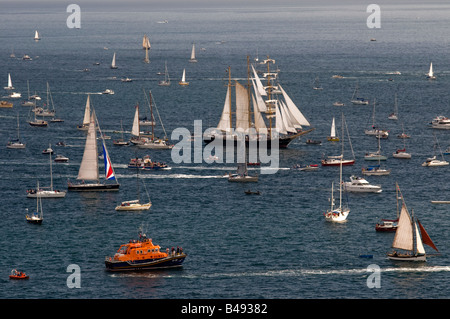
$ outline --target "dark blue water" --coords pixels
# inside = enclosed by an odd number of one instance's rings
[[[1,224],[0,297],[5,298],[287,298],[447,298],[449,294],[448,205],[431,205],[430,200],[449,200],[449,167],[425,168],[420,164],[433,153],[434,133],[444,150],[450,143],[448,132],[429,129],[428,124],[436,115],[449,115],[449,76],[447,19],[450,7],[446,4],[406,5],[383,5],[381,29],[367,29],[365,7],[360,5],[336,7],[307,5],[291,7],[158,9],[138,8],[122,12],[83,11],[81,29],[67,29],[65,6],[31,9],[9,4],[6,12],[0,12],[0,77],[6,87],[7,73],[11,73],[13,85],[26,97],[28,79],[32,93],[37,90],[45,99],[46,81],[50,84],[57,113],[66,122],[35,129],[26,123],[30,110],[16,101],[13,109],[0,109],[0,141],[5,144],[16,135],[16,115],[20,115],[20,132],[27,145],[26,150],[9,150],[3,147],[0,153]],[[143,90],[151,90],[168,135],[176,128],[184,127],[192,131],[194,120],[203,120],[203,129],[217,125],[223,106],[227,81],[226,68],[231,65],[232,78],[246,79],[246,55],[262,58],[268,55],[275,59],[280,70],[280,82],[316,130],[280,152],[280,169],[276,175],[261,175],[258,183],[250,186],[230,183],[221,176],[234,168],[234,164],[172,163],[170,150],[148,151],[130,147],[116,147],[107,139],[108,150],[121,186],[118,193],[68,193],[65,199],[43,200],[45,219],[41,226],[26,224],[25,208],[32,209],[36,201],[26,198],[26,189],[34,187],[37,180],[45,187],[50,183],[49,158],[41,153],[50,143],[57,152],[70,158],[69,164],[53,164],[54,187],[65,190],[67,180],[76,178],[83,151],[85,135],[75,128],[82,120],[87,93],[98,93],[108,88],[115,91],[114,95],[91,94],[91,100],[103,131],[117,139],[121,120],[126,131],[131,131],[135,103],[148,110]],[[316,172],[301,172],[288,169],[295,164],[319,163],[323,154],[338,155],[341,146],[326,142],[333,115],[337,120],[339,132],[341,112],[345,113],[357,161],[354,167],[344,167],[344,178],[360,173],[365,152],[377,150],[377,140],[363,133],[372,123],[372,106],[351,106],[349,100],[358,81],[361,96],[377,100],[376,121],[391,132],[389,139],[381,141],[382,151],[390,157],[384,164],[393,171],[389,176],[367,178],[370,182],[383,185],[382,194],[346,195],[351,211],[347,223],[339,225],[324,222],[323,213],[328,208],[331,184],[339,179],[337,168],[322,167]],[[394,234],[375,233],[374,225],[381,218],[394,218],[396,213],[395,186],[398,182],[408,205],[420,219],[442,254],[423,264],[396,264],[386,259]],[[104,257],[113,254],[120,245],[137,236],[138,228],[143,225],[153,241],[163,247],[182,246],[188,256],[181,270],[140,273],[112,274],[104,271]],[[171,171],[141,173],[154,204],[149,211],[135,213],[114,211],[116,204],[136,197],[136,175],[125,166],[131,157],[147,155],[171,165]],[[390,155],[404,143],[395,136],[402,131],[401,123],[411,136],[405,146],[413,156],[411,160],[396,160]],[[81,288],[67,288],[67,265],[76,264],[81,268]],[[381,288],[367,287],[368,265],[380,266]],[[24,269],[31,277],[27,282],[9,282],[8,275],[12,268]],[[141,43],[143,34],[148,34],[152,45],[149,64],[144,64]],[[170,87],[157,86],[166,60],[172,82]],[[399,121],[387,120],[393,108],[395,92],[399,103]],[[425,80],[430,61],[434,66],[438,79],[432,82]],[[192,42],[196,43],[198,64],[188,63]],[[185,67],[190,86],[182,87],[177,84]],[[323,146],[307,146],[305,138],[322,139]],[[262,191],[262,196],[247,196],[243,192],[250,187]],[[323,91],[311,90],[315,76],[319,78]],[[117,71],[109,68],[114,51],[117,55]],[[33,41],[34,29],[40,30],[43,39],[37,43]],[[54,143],[62,140],[71,146],[59,149]],[[339,108],[332,105],[337,100],[345,102],[347,106]],[[21,61],[23,54],[29,54],[33,61]],[[120,82],[121,77],[133,78],[131,83]],[[360,254],[373,255],[372,259],[359,258]],[[344,75],[344,79],[331,79],[334,74]],[[18,59],[8,57],[13,49]]]

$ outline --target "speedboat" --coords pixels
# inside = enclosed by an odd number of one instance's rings
[[[43,150],[42,153],[43,154],[53,154],[53,150],[50,146],[49,148]]]
[[[144,234],[139,233],[139,239],[130,241],[129,243],[121,245],[114,255],[105,257],[105,262],[106,270],[111,271],[141,271],[159,269],[163,269],[181,267],[183,262],[187,256],[183,251],[182,248],[177,247],[177,249],[173,248],[170,252],[168,247],[164,253],[159,245],[154,245],[151,238],[149,238]]]
[[[405,159],[409,159],[411,158],[411,154],[406,152],[406,149],[398,149],[394,154],[393,152],[393,157],[396,158]]]
[[[53,160],[56,162],[61,162],[59,163],[64,162],[62,163],[67,162],[69,161],[69,158],[63,155],[56,155],[55,159]]]
[[[110,89],[107,89],[103,91],[102,94],[108,94],[113,95],[114,93],[114,91]]]
[[[436,159],[436,156],[432,156],[434,157],[429,158],[423,163],[422,164],[423,167],[427,167],[444,166],[449,165],[449,162],[448,162],[444,160],[440,160]]]
[[[377,185],[371,185],[366,179],[353,175],[351,176],[350,177],[350,182],[344,182],[344,189],[349,192],[368,192],[381,193],[382,191],[381,186]]]
[[[450,129],[450,119],[444,116],[440,115],[439,115],[431,121],[431,124],[432,128],[439,129]]]
[[[379,232],[395,232],[398,227],[398,219],[394,220],[384,219],[383,218],[380,222],[375,225],[375,230]]]

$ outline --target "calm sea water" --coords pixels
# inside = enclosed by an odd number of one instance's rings
[[[425,5],[382,5],[381,29],[369,29],[366,25],[367,13],[362,5],[342,6],[239,7],[153,10],[149,8],[106,12],[83,10],[81,29],[67,29],[65,7],[29,9],[9,5],[7,12],[0,12],[0,77],[6,87],[7,73],[11,73],[13,84],[26,98],[28,79],[31,92],[38,92],[45,100],[46,81],[50,85],[57,114],[66,121],[43,129],[28,126],[29,109],[16,101],[13,109],[0,109],[0,140],[4,145],[17,134],[16,115],[20,116],[20,134],[27,144],[26,150],[9,150],[3,147],[0,153],[1,225],[0,298],[146,298],[159,299],[190,298],[285,298],[449,298],[448,205],[431,205],[430,200],[450,198],[449,167],[425,168],[420,164],[434,153],[434,133],[444,150],[450,143],[448,132],[431,130],[427,124],[437,115],[449,115],[449,72],[447,28],[449,4],[434,3]],[[115,147],[109,139],[107,145],[121,187],[118,193],[68,193],[65,199],[43,200],[45,219],[41,226],[26,224],[25,208],[32,209],[36,201],[26,198],[26,190],[35,186],[37,179],[44,187],[50,184],[49,158],[41,153],[50,143],[57,153],[70,157],[68,164],[52,164],[55,188],[66,189],[67,179],[76,177],[83,152],[84,134],[75,128],[81,122],[88,91],[102,129],[113,138],[119,138],[120,122],[130,132],[136,103],[148,111],[143,90],[151,90],[168,136],[177,127],[193,128],[194,120],[202,120],[205,129],[218,123],[225,98],[226,68],[231,65],[232,78],[246,78],[246,55],[262,59],[268,55],[275,59],[280,70],[280,82],[315,128],[314,132],[292,143],[289,148],[280,152],[280,171],[273,175],[261,175],[258,184],[240,185],[230,183],[221,176],[236,167],[232,164],[173,164],[170,151],[148,151],[130,147]],[[349,194],[345,196],[351,210],[347,223],[339,225],[326,223],[322,215],[329,206],[331,183],[339,181],[337,168],[322,167],[316,172],[302,172],[289,170],[295,164],[319,163],[323,155],[338,155],[341,146],[326,142],[333,116],[340,124],[341,112],[345,114],[357,161],[354,167],[344,167],[344,178],[361,173],[365,152],[377,150],[377,140],[363,133],[372,123],[372,106],[352,106],[349,101],[358,82],[361,96],[377,101],[375,119],[379,125],[390,130],[391,136],[381,142],[382,151],[389,156],[384,165],[393,170],[390,176],[366,178],[372,183],[383,185],[382,194]],[[408,205],[420,219],[442,254],[422,264],[397,264],[385,259],[394,235],[374,232],[375,223],[381,218],[393,218],[396,214],[395,187],[398,182]],[[189,256],[180,270],[118,274],[105,272],[104,257],[113,254],[120,245],[135,237],[141,224],[154,242],[163,247],[181,246]],[[134,213],[114,211],[116,204],[136,197],[136,175],[126,165],[131,157],[147,155],[171,165],[171,171],[144,172],[140,175],[149,191],[153,205],[149,211]],[[411,135],[405,146],[413,156],[411,160],[396,160],[390,155],[404,143],[395,136],[403,130]],[[81,270],[81,289],[69,289],[66,284],[69,264],[77,264]],[[381,288],[367,288],[368,265],[380,266]],[[22,269],[30,275],[29,281],[12,282],[7,278],[12,267]],[[144,64],[141,43],[143,34],[149,35],[151,43],[150,64]],[[158,87],[166,60],[172,82],[170,87]],[[395,92],[398,97],[399,121],[386,118],[393,111]],[[424,78],[432,61],[438,78],[431,83]],[[198,64],[188,63],[192,42],[196,43]],[[190,86],[182,87],[177,84],[185,67]],[[323,146],[305,145],[306,138],[323,140]],[[248,196],[243,193],[249,188],[261,191],[262,196]],[[117,71],[109,68],[114,51],[117,55]],[[320,91],[311,89],[316,76],[324,88]],[[42,40],[36,43],[33,38],[35,28],[41,32]],[[70,145],[63,148],[54,146],[61,139]],[[97,94],[108,88],[115,91],[114,95]],[[31,55],[33,61],[22,61],[23,54]],[[332,105],[337,100],[347,105],[340,108]],[[131,83],[120,82],[123,77],[133,78]],[[344,75],[344,79],[331,79],[334,74]],[[360,258],[362,254],[374,255],[372,259]],[[156,23],[166,18],[169,24]],[[13,50],[17,59],[8,57]]]

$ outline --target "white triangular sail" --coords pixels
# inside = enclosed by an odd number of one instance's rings
[[[246,88],[242,85],[236,82],[236,129],[241,129],[245,131],[249,128],[249,107],[248,94]]]
[[[224,131],[232,129],[231,128],[231,123],[230,116],[231,112],[230,97],[230,86],[228,86],[226,97],[222,113],[221,118],[218,125],[217,124],[217,128]]]
[[[405,205],[403,204],[401,209],[400,216],[398,223],[398,227],[396,231],[394,240],[392,246],[394,248],[402,249],[410,251],[414,250],[413,249],[413,232],[412,221],[410,216]]]
[[[8,88],[13,88],[12,83],[11,76],[9,72],[8,74]]]
[[[418,254],[425,254],[425,251],[420,234],[417,224],[418,223],[414,223],[416,235],[416,249]]]
[[[90,95],[88,95],[86,103],[84,115],[83,122],[83,126],[88,126],[90,122],[91,111],[90,110]]]
[[[258,133],[263,134],[267,134],[268,132],[267,127],[262,116],[262,115],[258,109],[258,105],[254,95],[252,95],[253,108],[254,118],[254,123],[255,129]]]
[[[183,72],[181,82],[185,82],[185,69],[183,69]]]
[[[252,69],[254,76],[254,78],[257,88],[258,91],[261,96],[267,96],[267,92],[266,92],[262,83],[255,69],[252,64]]]
[[[335,126],[335,118],[333,117],[331,129],[330,136],[332,138],[336,137]]]
[[[190,60],[192,61],[196,60],[195,53],[195,45],[193,42],[191,53]]]
[[[111,66],[113,68],[117,67],[116,66],[116,53],[114,52],[112,61]]]
[[[293,118],[292,120],[296,122],[293,123],[296,128],[295,124],[296,125],[305,126],[310,126],[310,124],[295,104],[287,94],[280,84],[279,87],[286,102],[287,107],[291,114],[292,114]]]
[[[77,178],[78,180],[99,181],[98,158],[97,141],[95,121],[95,112],[92,113],[90,120],[89,127],[86,140],[84,152],[82,160]]]
[[[140,136],[140,132],[139,115],[139,108],[138,104],[135,108],[135,114],[133,122],[132,130],[131,131],[131,135],[139,137]]]
[[[283,101],[280,101],[279,105],[280,107],[281,116],[283,121],[283,124],[287,131],[292,133],[296,133],[297,132],[295,128],[293,126],[290,117],[288,113],[287,108]]]
[[[40,40],[39,33],[36,29],[34,39],[36,40]]]
[[[429,77],[433,77],[434,75],[432,62],[431,61],[429,70],[428,75]]]
[[[252,85],[254,89],[256,105],[254,102],[254,106],[257,106],[257,110],[260,112],[266,112],[267,110],[267,108],[263,98],[262,97],[258,88],[257,84],[255,83],[255,79],[252,78]]]
[[[275,118],[276,120],[276,129],[278,133],[283,134],[287,134],[287,131],[285,126],[284,125],[283,121],[278,105],[275,106],[276,112]]]

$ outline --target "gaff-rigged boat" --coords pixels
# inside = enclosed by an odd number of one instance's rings
[[[181,267],[184,260],[187,256],[180,248],[170,250],[167,247],[166,252],[161,251],[161,246],[153,244],[152,239],[146,237],[146,235],[139,233],[139,240],[132,240],[127,244],[121,245],[116,253],[112,256],[107,256],[105,259],[106,270],[111,271],[139,271],[159,269],[163,269]]]
[[[100,183],[99,179],[98,156],[96,130],[96,126],[95,124],[96,120],[95,111],[93,111],[91,117],[85,145],[85,148],[77,179],[81,182],[75,183],[68,182],[68,191],[118,191],[120,186],[115,176],[113,167],[104,141],[102,137],[103,154],[105,170],[105,180],[114,180],[116,183]],[[101,137],[102,135],[99,127]],[[87,183],[84,181],[90,181]]]
[[[395,250],[387,255],[390,260],[401,261],[426,261],[426,253],[423,244],[427,245],[438,251],[436,247],[426,231],[419,221],[419,220],[415,218],[413,211],[410,215],[402,196],[402,206],[398,223],[398,227],[396,231],[393,243],[392,248],[402,250],[398,251]]]

